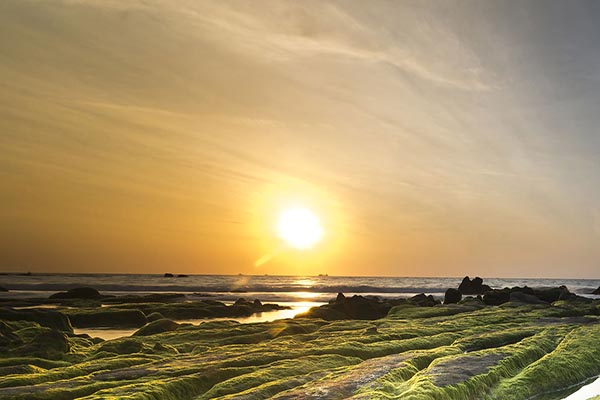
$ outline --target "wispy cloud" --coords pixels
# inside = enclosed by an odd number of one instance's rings
[[[357,270],[375,255],[381,260],[380,273],[394,273],[396,264],[407,265],[403,274],[419,273],[418,264],[443,265],[444,257],[457,257],[456,265],[499,264],[504,254],[518,259],[524,248],[541,251],[534,258],[539,265],[550,259],[567,262],[570,255],[582,251],[580,275],[600,257],[590,244],[597,242],[598,186],[597,84],[593,77],[599,66],[596,15],[579,4],[543,6],[527,0],[520,8],[495,2],[460,2],[448,5],[402,2],[172,1],[8,0],[0,2],[0,117],[0,197],[5,200],[0,215],[13,217],[0,231],[0,238],[18,237],[25,243],[32,234],[56,238],[58,253],[66,251],[79,236],[89,238],[86,249],[99,253],[101,248],[92,244],[95,234],[107,239],[112,250],[120,248],[110,233],[118,230],[130,249],[126,258],[153,261],[144,255],[144,247],[160,236],[166,257],[180,252],[186,265],[210,261],[221,267],[258,258],[247,230],[248,200],[263,188],[294,181],[332,193],[334,207],[347,216],[351,245],[335,266]],[[4,263],[23,257],[42,264],[44,258],[9,249]],[[456,251],[467,247],[480,249],[472,255]],[[232,249],[223,249],[222,238],[227,236]],[[55,235],[64,223],[70,234]],[[458,268],[445,273],[462,274]]]

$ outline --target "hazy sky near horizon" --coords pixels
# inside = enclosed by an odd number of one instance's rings
[[[147,272],[436,276],[600,277],[600,3],[591,1],[353,1],[39,0],[4,0],[0,2],[0,271]],[[297,203],[313,209],[323,220],[326,239],[311,251],[278,251],[270,228],[280,206]],[[272,252],[271,260],[257,268],[254,261]]]

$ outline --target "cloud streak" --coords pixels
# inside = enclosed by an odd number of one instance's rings
[[[600,63],[594,20],[600,12],[582,1],[568,6],[527,1],[519,8],[496,2],[459,2],[453,6],[403,2],[208,2],[48,0],[43,2],[7,0],[0,4],[0,146],[0,196],[3,200],[1,237],[13,243],[1,249],[0,270],[24,262],[42,269],[77,269],[83,253],[100,261],[103,251],[110,253],[109,265],[147,265],[161,273],[163,266],[144,252],[160,248],[160,258],[205,272],[239,272],[239,265],[251,265],[261,255],[261,239],[249,228],[253,201],[269,186],[328,193],[328,207],[344,217],[346,250],[331,261],[330,274],[360,273],[366,262],[381,260],[374,273],[393,275],[435,274],[462,275],[487,265],[491,275],[508,274],[505,265],[531,265],[533,275],[546,273],[546,264],[569,266],[569,273],[586,276],[595,271],[600,255],[593,245],[598,239],[599,153],[596,70]],[[32,254],[25,249],[41,245],[51,237],[54,249]],[[274,274],[281,265],[273,261],[265,265]],[[107,268],[97,260],[90,268]],[[71,258],[73,245],[82,250]],[[52,252],[52,265],[43,258]]]

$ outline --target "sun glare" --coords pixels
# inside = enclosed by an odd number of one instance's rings
[[[302,250],[311,248],[320,241],[323,235],[323,229],[320,220],[314,213],[307,209],[302,207],[295,207],[284,210],[280,215],[277,225],[278,235],[285,243],[291,247]]]

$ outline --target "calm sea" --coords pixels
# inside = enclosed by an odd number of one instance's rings
[[[91,286],[106,294],[173,292],[185,293],[195,297],[210,297],[218,300],[231,301],[241,297],[273,302],[296,302],[301,301],[324,302],[334,297],[339,291],[348,295],[357,294],[391,297],[405,297],[420,293],[442,296],[447,288],[458,286],[463,277],[433,278],[393,277],[350,277],[316,276],[307,277],[291,276],[211,275],[191,275],[184,277],[166,277],[162,275],[140,274],[133,275],[121,274],[33,274],[29,276],[12,274],[0,275],[0,285],[11,290],[1,296],[44,296],[74,287]],[[600,280],[570,279],[504,279],[483,277],[485,283],[495,288],[511,287],[515,286],[546,287],[564,285],[577,294],[586,295],[600,286]]]

